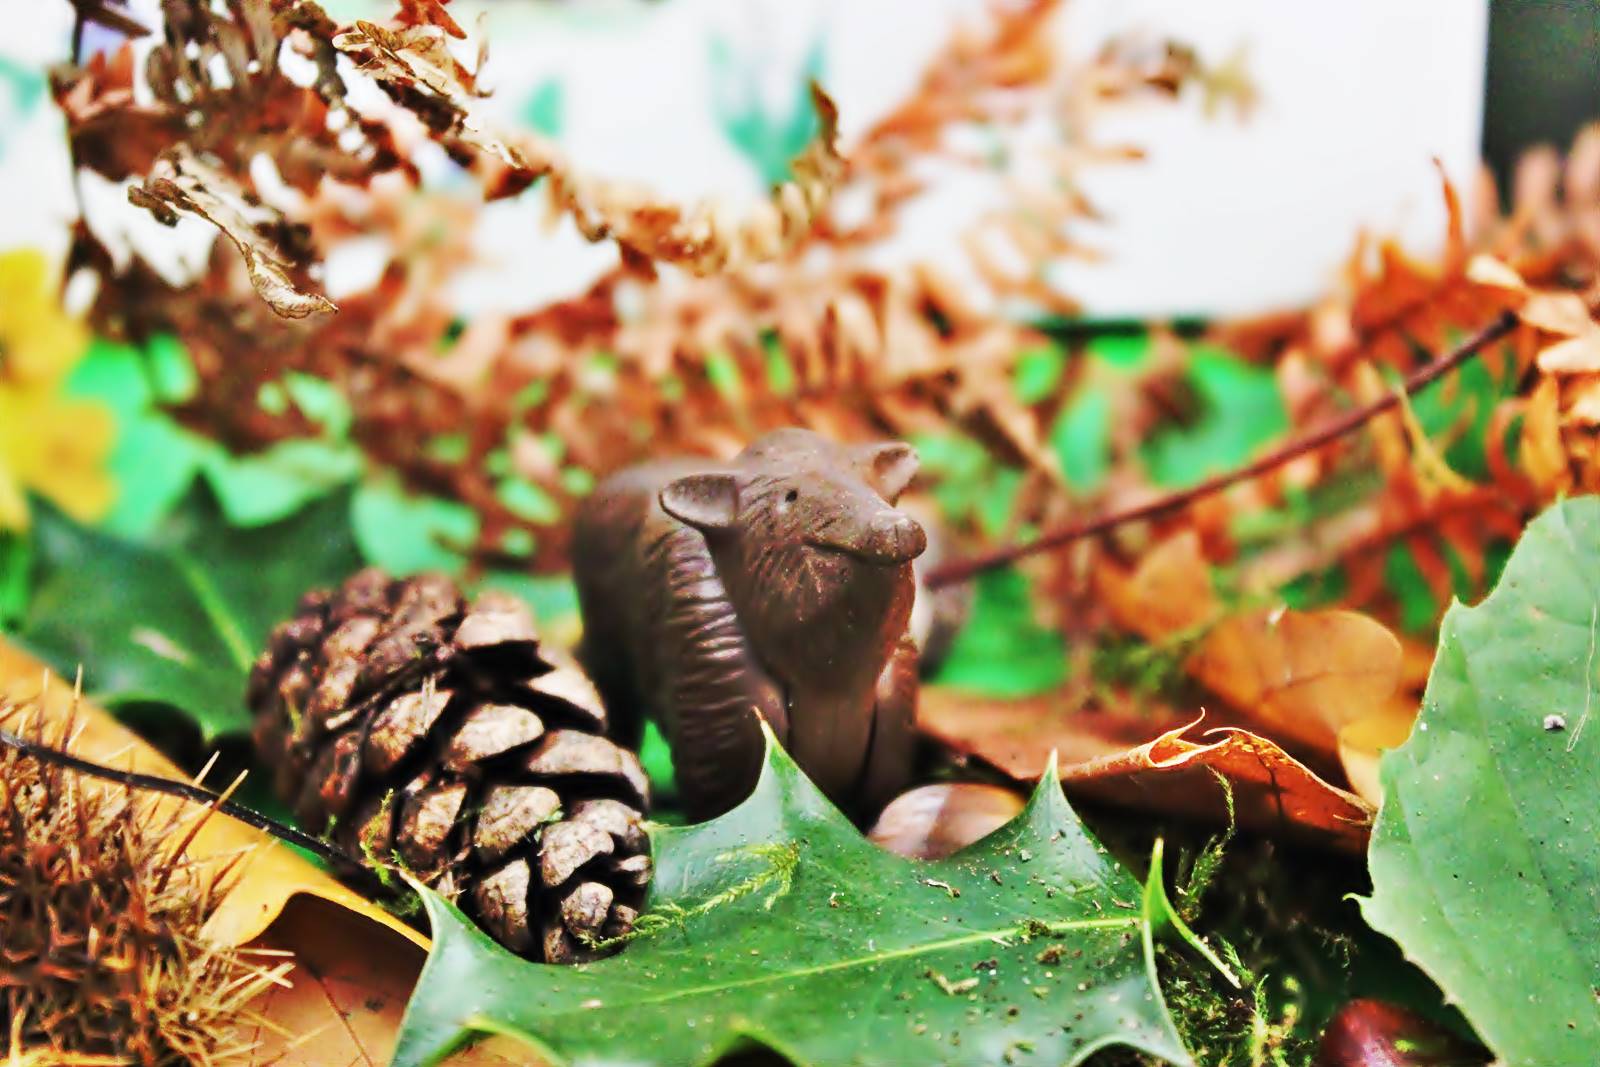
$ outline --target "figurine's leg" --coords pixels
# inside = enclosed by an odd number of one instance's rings
[[[573,573],[584,627],[576,654],[599,693],[607,713],[607,734],[619,743],[636,750],[642,737],[645,720],[651,713],[648,690],[640,673],[646,668],[639,660],[640,647],[631,632],[638,627],[638,590],[647,584],[638,578],[637,546],[639,535],[638,523],[621,514],[615,501],[604,497],[594,514],[580,509],[573,532]]]
[[[621,744],[637,750],[643,733],[645,704],[636,681],[637,666],[629,658],[628,645],[623,636],[597,623],[587,624],[578,648],[578,658],[594,683],[606,710],[608,735]],[[598,619],[598,612],[589,617]]]
[[[902,637],[877,681],[872,738],[859,793],[860,816],[871,819],[910,782],[916,739],[915,725],[918,689],[918,649],[909,635]]]
[[[695,545],[686,537],[673,547],[669,604],[661,629],[662,687],[677,779],[686,812],[694,819],[708,818],[730,809],[750,793],[758,779],[765,747],[756,715],[764,717],[782,744],[788,737],[788,716],[782,691],[750,654],[734,611],[703,543]]]

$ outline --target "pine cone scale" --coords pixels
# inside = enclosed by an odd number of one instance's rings
[[[473,837],[473,848],[482,860],[492,862],[500,859],[532,835],[541,826],[559,819],[561,808],[560,797],[555,791],[543,786],[511,785],[493,787],[488,794],[478,818]]]
[[[389,774],[406,761],[407,757],[418,750],[445,711],[454,695],[453,691],[426,684],[422,689],[402,694],[388,704],[369,725],[362,748],[364,761],[379,774]]]
[[[499,757],[537,741],[547,733],[544,724],[537,714],[525,708],[504,704],[484,704],[476,707],[467,716],[444,753],[444,765],[451,770],[463,772],[473,764]]]

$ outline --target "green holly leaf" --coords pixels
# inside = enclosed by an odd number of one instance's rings
[[[1504,1064],[1548,1067],[1594,1063],[1600,1033],[1600,795],[1593,786],[1600,745],[1600,702],[1596,694],[1600,621],[1600,498],[1588,497],[1556,504],[1527,527],[1494,591],[1477,607],[1454,606],[1447,612],[1419,720],[1406,744],[1385,755],[1380,768],[1385,800],[1368,850],[1374,894],[1363,902],[1363,915],[1372,926],[1393,938],[1461,1010]]]
[[[747,1042],[768,1046],[797,1064],[1076,1064],[1106,1045],[1127,1045],[1173,1063],[1190,1064],[1156,983],[1149,906],[1141,906],[1143,887],[1086,832],[1065,800],[1052,767],[1023,813],[996,833],[947,860],[920,864],[872,846],[819,792],[769,737],[766,764],[754,794],[735,810],[706,824],[652,830],[657,873],[638,933],[619,955],[592,964],[564,967],[526,962],[503,950],[436,894],[423,892],[435,943],[406,1011],[393,1063],[398,1067],[432,1064],[477,1033],[499,1033],[525,1040],[552,1063],[706,1064]]]
[[[34,582],[20,629],[20,638],[69,679],[82,665],[86,691],[110,704],[156,703],[175,706],[191,716],[207,743],[219,736],[246,730],[250,722],[242,700],[248,671],[273,625],[289,617],[299,596],[308,589],[337,583],[362,564],[350,531],[350,490],[327,495],[277,523],[250,528],[229,527],[211,490],[201,482],[143,543],[124,541],[77,524],[46,504],[38,505],[32,540]]]

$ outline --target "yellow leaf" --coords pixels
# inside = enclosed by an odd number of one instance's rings
[[[69,372],[83,353],[87,336],[82,325],[61,311],[44,257],[36,251],[24,250],[0,254],[0,530],[26,527],[27,520],[26,493],[39,492],[81,522],[100,517],[113,501],[114,487],[104,467],[113,442],[114,428],[109,410],[95,402],[65,398],[60,392]]]
[[[1379,468],[1387,475],[1409,467],[1411,454],[1408,445],[1406,428],[1399,413],[1380,415],[1370,420],[1367,428],[1376,448]],[[1369,361],[1363,361],[1355,368],[1355,385],[1357,398],[1364,403],[1377,399],[1385,390],[1385,386],[1376,368]]]
[[[1526,401],[1518,459],[1525,472],[1538,488],[1549,497],[1570,488],[1572,477],[1560,432],[1559,388],[1554,378],[1543,378]]]
[[[1468,493],[1474,488],[1473,484],[1451,468],[1421,425],[1411,405],[1409,396],[1404,389],[1396,386],[1394,391],[1398,401],[1398,412],[1411,447],[1411,463],[1426,497],[1430,499],[1441,491]]]
[[[88,339],[85,327],[60,309],[52,274],[45,256],[36,249],[20,249],[0,253],[0,381],[20,385],[59,385],[83,352]]]
[[[0,463],[0,531],[8,529],[25,529],[28,521],[28,512],[27,503],[21,484],[4,463]]]
[[[21,503],[21,489],[39,492],[80,522],[90,522],[102,516],[114,498],[114,485],[104,465],[114,440],[114,423],[110,412],[97,402],[65,399],[56,394],[33,389],[13,390],[0,381],[0,467],[0,479],[15,487],[17,502]],[[0,488],[0,528],[26,526],[26,508],[6,508],[4,490]]]
[[[1379,761],[1383,751],[1397,747],[1405,741],[1415,720],[1415,708],[1397,700],[1384,709],[1345,725],[1338,730],[1337,751],[1341,764],[1354,791],[1375,807],[1382,804],[1382,791],[1378,770]]]

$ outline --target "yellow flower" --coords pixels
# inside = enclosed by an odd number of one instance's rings
[[[88,336],[84,326],[61,309],[46,258],[33,249],[0,253],[0,530],[26,528],[28,518],[26,492],[37,492],[80,521],[91,521],[103,515],[113,499],[114,487],[104,467],[115,435],[111,413],[98,403],[67,398],[61,392],[67,377],[84,352]]]

